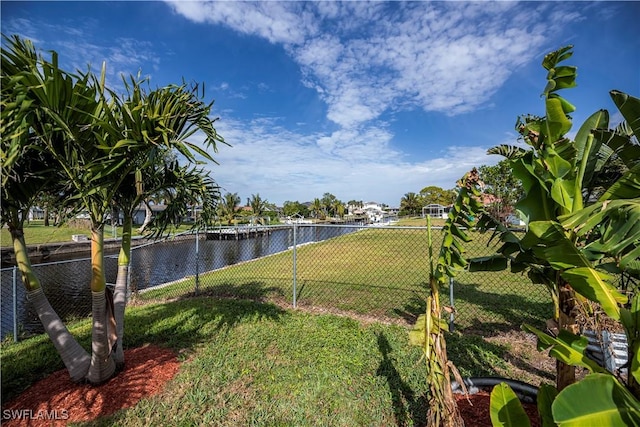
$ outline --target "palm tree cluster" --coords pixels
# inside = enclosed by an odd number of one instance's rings
[[[122,349],[124,312],[131,243],[132,216],[135,208],[142,202],[160,194],[168,199],[167,208],[149,224],[154,236],[161,235],[185,215],[189,206],[200,206],[199,222],[206,223],[213,218],[219,197],[218,186],[201,164],[201,159],[214,161],[211,155],[224,140],[216,131],[213,120],[209,117],[213,103],[205,103],[198,85],[172,85],[153,90],[144,88],[146,81],[138,76],[123,79],[125,94],[121,95],[105,86],[106,67],[103,63],[100,77],[89,71],[68,72],[59,67],[57,54],[53,52],[49,61],[38,54],[32,43],[17,36],[4,37],[6,43],[1,52],[1,76],[2,98],[1,122],[2,194],[1,220],[11,233],[16,260],[27,294],[74,381],[86,380],[93,384],[108,380],[125,363]],[[78,344],[49,304],[28,258],[23,229],[29,209],[46,195],[50,205],[72,217],[79,212],[88,212],[91,226],[91,250],[92,334],[91,355]],[[122,212],[123,224],[122,245],[118,260],[118,275],[114,291],[106,287],[104,263],[104,225],[114,210]],[[202,132],[204,139],[201,145],[188,141],[197,132]]]

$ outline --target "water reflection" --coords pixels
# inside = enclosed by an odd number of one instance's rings
[[[130,285],[132,290],[139,290],[156,286],[192,275],[216,269],[287,250],[293,246],[293,227],[271,227],[268,232],[244,239],[216,240],[207,240],[205,233],[199,233],[197,244],[195,234],[186,239],[165,241],[136,248],[132,251]],[[55,263],[33,264],[34,269],[53,308],[64,319],[86,317],[91,314],[91,299],[89,287],[91,269],[89,258]],[[12,279],[13,269],[2,269],[1,274],[2,293],[1,298],[1,329],[2,337],[13,333],[13,300]],[[37,317],[26,300],[26,294],[18,271],[16,288],[18,321],[23,331],[30,333],[42,333],[42,327]],[[301,226],[296,229],[296,243],[301,244],[324,240],[355,231],[359,228],[351,227]],[[114,284],[117,276],[117,255],[105,257],[106,277],[108,283]]]

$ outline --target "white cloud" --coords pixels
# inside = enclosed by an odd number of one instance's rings
[[[417,108],[453,115],[471,111],[485,104],[514,70],[537,57],[545,41],[544,32],[538,28],[542,11],[552,7],[547,3],[522,6],[509,2],[407,2],[185,2],[171,1],[174,10],[191,20],[224,25],[242,33],[255,35],[283,45],[301,68],[307,86],[315,89],[328,106],[327,118],[344,128],[353,128],[379,118],[384,112],[399,108]],[[550,14],[553,22],[569,19],[567,13]],[[574,12],[570,19],[575,20],[580,17]]]
[[[404,193],[432,185],[448,188],[473,166],[496,163],[501,159],[486,155],[486,147],[449,147],[428,161],[410,160],[392,144],[394,137],[388,126],[389,113],[416,109],[453,115],[470,112],[491,104],[491,97],[515,70],[539,57],[547,40],[541,23],[545,19],[560,24],[568,18],[566,11],[552,13],[561,6],[547,3],[481,2],[188,2],[170,1],[174,11],[196,22],[224,25],[241,33],[261,37],[272,43],[280,44],[301,69],[304,85],[317,91],[319,98],[327,104],[327,119],[338,125],[338,129],[328,133],[300,134],[284,128],[276,122],[220,122],[220,132],[235,148],[220,151],[221,166],[214,169],[214,174],[222,185],[245,197],[256,192],[279,204],[286,200],[307,200],[329,191],[342,199],[358,198],[396,205]],[[575,11],[572,20],[581,19]]]
[[[300,43],[309,33],[314,31],[315,23],[312,15],[304,10],[301,3],[293,2],[255,2],[215,1],[211,2],[205,1],[168,1],[176,12],[195,22],[201,23],[205,22],[224,25],[246,34],[254,34],[264,38],[273,43]]]
[[[217,122],[217,130],[233,147],[221,146],[215,158],[221,164],[211,167],[212,175],[224,191],[236,193],[245,198],[258,193],[271,202],[281,204],[287,200],[309,201],[329,191],[344,202],[353,199],[369,201],[373,200],[391,205],[398,205],[401,197],[411,191],[417,192],[428,184],[450,189],[460,177],[474,166],[497,163],[499,158],[486,156],[486,147],[448,147],[434,158],[427,161],[417,162],[402,159],[402,153],[390,149],[388,143],[391,137],[389,133],[372,127],[355,131],[340,130],[328,135],[322,134],[305,135],[293,132],[282,127],[278,119],[255,119],[249,123],[224,119]]]
[[[454,115],[483,108],[512,72],[536,59],[546,48],[548,30],[583,18],[574,11],[568,15],[561,4],[534,2],[294,2],[170,1],[175,12],[194,22],[219,25],[281,45],[300,68],[305,85],[317,91],[319,97],[327,106],[327,119],[338,125],[330,131],[297,132],[286,128],[279,118],[268,117],[240,122],[226,115],[217,124],[217,129],[233,147],[221,146],[216,158],[221,165],[212,167],[212,175],[226,191],[237,192],[244,198],[257,193],[277,204],[287,200],[307,201],[328,191],[345,201],[352,199],[373,200],[397,206],[403,194],[431,185],[449,188],[473,166],[498,163],[500,157],[485,155],[487,147],[474,146],[452,147],[448,140],[440,143],[445,149],[428,160],[411,159],[396,146],[389,124],[391,112],[415,109]],[[83,26],[78,26],[72,42],[64,45],[51,40],[54,49],[61,50],[78,68],[85,68],[88,61],[98,70],[103,58],[108,58],[109,86],[120,85],[117,71],[160,65],[152,46],[142,40],[127,39],[109,40],[109,45],[91,43],[92,38],[83,36]],[[231,97],[244,98],[252,90],[223,81],[217,89]],[[26,31],[37,33],[39,25],[24,21],[19,24]],[[270,91],[268,86],[257,82],[257,90]]]

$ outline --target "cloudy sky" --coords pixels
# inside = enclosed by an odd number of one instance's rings
[[[279,205],[288,200],[305,202],[329,192],[342,200],[375,201],[397,207],[403,194],[431,185],[452,189],[457,179],[474,166],[497,163],[501,158],[484,154],[489,147],[504,143],[517,143],[514,125],[519,114],[544,114],[541,94],[546,74],[540,64],[545,53],[573,43],[575,55],[565,64],[578,66],[578,87],[563,94],[579,108],[574,115],[576,129],[587,116],[601,107],[616,111],[607,94],[612,88],[640,96],[640,2],[433,2],[199,1],[40,2],[1,1],[1,33],[30,38],[41,51],[56,50],[64,67],[85,69],[89,63],[96,72],[106,60],[110,86],[120,88],[120,75],[141,74],[149,77],[153,87],[190,81],[205,83],[207,100],[213,100],[218,131],[231,146],[220,146],[210,171],[224,191],[236,193],[244,200],[254,194]]]

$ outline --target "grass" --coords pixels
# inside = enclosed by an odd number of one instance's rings
[[[182,355],[183,364],[179,372],[160,395],[143,400],[134,407],[87,424],[96,426],[197,425],[233,426],[238,425],[355,426],[424,425],[427,386],[419,348],[409,346],[407,328],[377,323],[363,324],[352,319],[330,315],[314,315],[282,309],[274,305],[242,300],[221,300],[199,297],[129,308],[126,315],[126,346],[135,347],[150,343],[171,348]],[[2,348],[2,398],[6,401],[37,380],[62,367],[53,347],[44,335]],[[508,364],[501,359],[506,348],[488,343],[477,337],[454,334],[448,336],[450,357],[464,375],[494,375],[501,366]],[[85,320],[69,328],[88,349],[90,339],[90,322]]]
[[[416,316],[424,311],[425,282],[428,275],[427,250],[427,235],[424,229],[384,229],[365,230],[309,245],[300,246],[296,252],[296,304],[303,306],[325,307],[383,318],[402,319],[413,322]],[[546,291],[538,285],[533,285],[527,277],[505,272],[462,273],[457,276],[454,285],[455,306],[457,310],[456,327],[480,333],[487,331],[512,329],[525,322],[540,326],[551,316],[551,304]],[[292,250],[198,275],[198,290],[213,296],[246,298],[292,303],[293,256]],[[136,298],[142,301],[161,301],[191,293],[195,288],[195,278],[191,277],[168,286],[139,293]],[[486,254],[487,235],[474,233],[474,246],[470,246],[471,256]],[[442,288],[443,304],[449,304],[448,288]],[[439,247],[442,234],[434,232],[434,247]]]
[[[137,294],[126,313],[126,347],[133,348],[149,343],[169,347],[184,360],[180,371],[160,395],[144,399],[134,407],[86,424],[91,426],[194,425],[250,425],[349,426],[424,425],[427,386],[420,348],[408,346],[408,323],[424,310],[424,282],[427,276],[427,237],[425,229],[400,228],[392,229],[369,229],[297,248],[297,302],[301,310],[282,309],[291,303],[293,258],[291,250],[199,275],[199,295],[194,297],[195,277]],[[503,375],[521,378],[522,367],[534,371],[520,351],[515,355],[509,341],[503,344],[487,339],[502,329],[515,330],[523,320],[535,324],[543,322],[551,307],[528,280],[507,272],[460,274],[456,280],[457,332],[447,335],[448,354],[463,376]],[[14,344],[2,343],[2,400],[7,401],[38,380],[64,367],[45,334]],[[305,308],[329,307],[374,318],[396,319],[399,323],[360,322],[351,318],[326,314],[310,314]],[[84,347],[90,349],[90,319],[73,322],[70,329]],[[486,244],[486,235],[473,236],[480,248]],[[439,247],[441,235],[434,233],[434,247]]]
[[[411,226],[422,227],[426,226],[426,219],[422,217],[401,217],[395,225],[400,226]],[[432,226],[439,227],[444,226],[446,220],[439,218],[432,218],[431,221]]]
[[[25,240],[28,245],[68,242],[72,242],[72,236],[78,234],[83,234],[90,238],[90,227],[83,221],[72,221],[68,224],[57,226],[44,226],[44,221],[38,220],[25,224],[24,230]],[[10,233],[6,227],[0,228],[0,243],[1,247],[10,247],[13,245]],[[104,232],[106,239],[122,236],[122,227],[115,227],[115,234],[112,226],[106,225]],[[186,226],[180,226],[176,232],[186,231],[190,227]],[[139,235],[135,226],[132,231],[132,235],[136,236]]]

